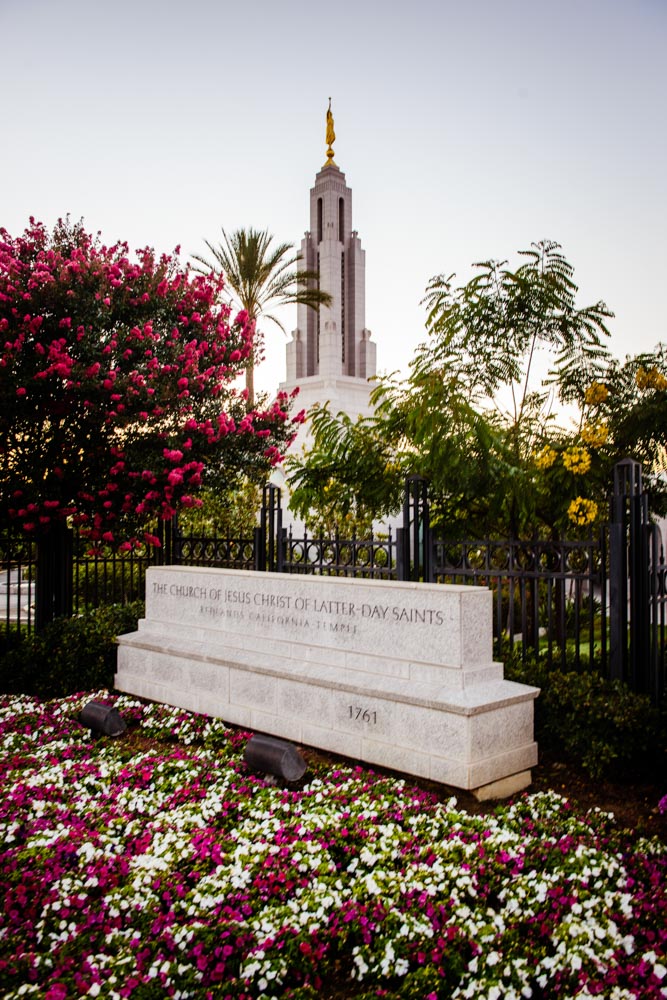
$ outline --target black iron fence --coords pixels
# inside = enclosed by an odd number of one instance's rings
[[[223,535],[204,536],[199,534],[181,534],[176,532],[173,542],[173,559],[159,559],[162,564],[174,563],[192,566],[251,570],[255,569],[255,559],[256,543],[254,537],[242,538],[233,538]]]
[[[90,542],[75,531],[58,532],[48,539],[50,544],[40,547],[20,534],[5,528],[0,534],[0,627],[6,631],[29,632],[61,614],[77,614],[87,609],[115,603],[127,603],[144,597],[146,569],[162,559],[162,554],[147,548],[121,554],[110,549],[91,553]]]
[[[448,554],[448,542],[433,541],[427,491],[418,477],[408,484],[404,509],[405,562],[416,579],[481,583],[493,587],[497,635],[506,637],[512,645],[519,638],[524,657],[528,648],[544,656],[546,662],[581,665],[584,649],[606,675],[627,682],[634,690],[650,695],[654,702],[660,702],[667,690],[666,593],[667,578],[663,540],[657,526],[651,522],[648,492],[644,489],[640,464],[628,458],[615,466],[609,520],[598,540],[592,538],[584,542],[459,542],[459,556]]]
[[[648,581],[649,591],[647,595],[650,610],[647,623],[647,678],[639,682],[636,675],[633,677],[631,669],[624,671],[621,658],[616,667],[616,676],[623,678],[627,677],[632,685],[646,689],[656,704],[662,699],[667,691],[667,569],[665,558],[664,540],[656,525],[651,525],[647,530],[648,560]]]
[[[494,638],[499,641],[506,639],[511,646],[520,646],[524,659],[529,651],[538,651],[551,663],[580,667],[584,661],[596,660],[603,671],[607,671],[608,647],[608,594],[605,531],[585,541],[547,541],[536,539],[529,541],[488,539],[453,543],[436,539],[432,546],[432,578],[439,583],[489,586],[494,594],[493,607]]]
[[[4,623],[5,629],[13,628],[30,630],[34,621],[34,608],[36,597],[36,546],[23,535],[6,528],[0,536],[0,624]]]
[[[306,534],[293,536],[291,532],[283,534],[280,550],[280,562],[276,564],[276,570],[283,572],[379,579],[399,579],[399,572],[397,562],[397,544],[395,536],[390,528],[387,534],[374,535],[364,538],[341,538],[337,535],[332,538],[313,537]]]
[[[416,476],[407,481],[402,528],[366,538],[328,538],[294,534],[283,528],[280,490],[273,486],[265,487],[259,524],[250,538],[181,533],[175,521],[159,526],[160,547],[124,553],[91,553],[88,541],[69,531],[40,548],[6,527],[0,534],[0,623],[6,630],[31,631],[55,615],[73,613],[104,604],[130,601],[144,596],[146,569],[153,564],[176,564],[238,569],[488,586],[493,592],[494,637],[526,655],[539,655],[549,664],[582,666],[593,659],[607,675],[621,678],[658,700],[665,692],[667,576],[663,543],[658,528],[650,523],[648,502],[637,463],[627,461],[616,468],[609,524],[597,535],[584,540],[492,539],[453,541],[436,537],[431,529],[427,485]]]
[[[625,680],[635,689],[650,694],[656,702],[661,698],[667,688],[665,625],[667,598],[667,579],[663,541],[660,531],[650,520],[649,497],[643,486],[641,465],[631,460],[625,460],[615,466],[613,491],[610,504],[609,551],[610,605],[612,609],[610,635],[610,675]]]

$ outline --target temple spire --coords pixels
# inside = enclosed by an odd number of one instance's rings
[[[376,347],[365,324],[365,255],[352,219],[352,192],[346,183],[345,175],[333,161],[335,136],[330,97],[326,119],[327,161],[316,174],[314,187],[310,190],[310,225],[301,244],[302,269],[319,273],[318,287],[329,295],[330,303],[315,310],[300,303],[297,312],[297,326],[292,341],[287,346],[287,383],[300,385],[309,379],[343,381],[345,388],[343,395],[350,404],[349,411],[353,412],[357,405],[350,402],[356,391],[363,403],[354,415],[370,412],[368,379],[376,375]],[[347,404],[340,407],[348,412]]]
[[[333,144],[336,138],[334,128],[334,120],[331,108],[331,98],[330,96],[328,109],[326,115],[326,142],[328,147],[326,155],[327,159],[324,166],[336,166],[333,158],[334,156]]]

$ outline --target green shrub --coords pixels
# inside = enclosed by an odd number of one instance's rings
[[[41,633],[24,638],[0,658],[0,691],[7,693],[23,693],[47,698],[64,696],[77,692],[113,686],[116,661],[116,636],[136,629],[138,618],[143,615],[143,601],[128,604],[104,606],[75,617],[55,619]]]
[[[634,692],[623,681],[605,679],[593,665],[584,663],[584,669],[574,670],[568,656],[565,670],[548,666],[544,661],[533,657],[522,663],[519,650],[512,653],[505,651],[505,675],[508,679],[536,686],[542,690],[535,705],[535,733],[538,744],[545,748],[563,753],[580,765],[593,777],[598,779],[612,774],[616,777],[647,775],[661,757],[667,743],[667,728],[664,717],[655,708],[648,697]]]
[[[595,778],[600,778],[612,771],[624,773],[646,764],[650,752],[657,749],[659,744],[659,720],[649,698],[632,691],[620,680],[609,681],[594,673],[554,672],[544,693],[546,735],[562,746],[568,754],[578,759],[587,771]]]
[[[30,634],[26,624],[22,623],[19,625],[15,623],[9,623],[2,621],[0,624],[0,665],[5,654],[18,646],[28,638]]]

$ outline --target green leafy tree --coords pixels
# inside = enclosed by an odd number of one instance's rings
[[[554,424],[554,402],[570,402],[576,386],[590,383],[605,367],[608,355],[603,339],[608,333],[605,321],[612,315],[603,302],[582,308],[577,306],[573,269],[554,241],[543,241],[520,253],[521,263],[513,270],[504,262],[486,261],[475,266],[477,272],[469,283],[455,288],[451,279],[439,275],[428,284],[426,296],[428,342],[418,347],[405,390],[393,397],[394,407],[402,414],[409,437],[417,444],[445,518],[488,530],[503,527],[516,535],[535,523],[539,497],[534,488],[533,455],[545,429]]]
[[[212,257],[193,255],[202,273],[218,272],[224,275],[226,287],[256,326],[262,317],[275,324],[285,333],[284,325],[269,309],[291,304],[305,304],[315,309],[332,301],[330,295],[320,289],[318,272],[299,269],[300,254],[293,254],[293,244],[282,243],[272,246],[273,236],[266,231],[239,229],[229,234],[222,228],[223,241],[217,245],[204,241]],[[256,329],[253,350],[246,359],[246,384],[248,404],[252,408],[255,399],[254,378],[254,366],[261,356],[262,336]]]
[[[605,391],[600,392],[595,415],[599,421],[605,421],[615,448],[621,457],[629,456],[641,462],[647,470],[664,473],[667,469],[667,347],[659,343],[653,353],[644,353],[627,358],[622,362],[615,360],[608,367],[602,384]]]
[[[512,271],[505,262],[486,261],[475,265],[476,274],[467,284],[455,287],[452,275],[433,277],[426,290],[428,340],[418,347],[407,379],[383,378],[374,393],[375,417],[363,425],[364,435],[346,421],[314,423],[314,449],[306,464],[312,473],[316,464],[325,467],[330,456],[331,474],[335,474],[335,458],[363,446],[370,462],[375,453],[391,457],[403,472],[417,472],[429,478],[435,518],[446,524],[449,531],[473,533],[530,531],[539,519],[553,532],[566,522],[569,503],[579,495],[574,464],[555,466],[550,479],[561,490],[556,498],[548,490],[543,468],[536,467],[536,456],[548,441],[554,439],[563,453],[575,443],[572,434],[556,427],[554,403],[571,403],[608,370],[607,319],[612,315],[603,302],[582,308],[577,306],[573,269],[556,243],[545,240],[520,253],[521,264]],[[356,504],[365,503],[375,516],[381,516],[373,482],[358,478]],[[316,483],[303,472],[291,473],[298,484]],[[348,468],[337,473],[337,481],[345,483]],[[363,456],[357,453],[354,468],[363,467]]]
[[[545,433],[543,445],[536,456],[541,503],[545,509],[560,507],[560,526],[582,526],[607,516],[607,496],[611,488],[613,466],[622,459],[631,458],[639,462],[650,485],[652,514],[661,515],[667,511],[667,358],[664,345],[659,344],[654,351],[626,357],[623,361],[610,357],[595,379],[587,384],[576,372],[573,379],[563,379],[563,395],[576,405],[580,417],[575,431],[549,439]],[[575,480],[580,487],[564,512],[562,498],[572,495]]]
[[[250,538],[256,525],[262,499],[261,486],[241,474],[217,488],[204,487],[199,495],[201,506],[185,509],[179,516],[178,522],[180,530],[184,533],[207,535],[215,534],[235,538]]]
[[[314,444],[305,462],[289,456],[285,462],[290,488],[290,509],[303,520],[309,530],[328,535],[337,534],[348,537],[353,533],[362,536],[370,532],[374,520],[396,513],[402,501],[403,463],[390,442],[378,437],[376,421],[372,418],[360,418],[353,420],[345,413],[332,414],[326,406],[317,406],[311,412],[310,418]]]

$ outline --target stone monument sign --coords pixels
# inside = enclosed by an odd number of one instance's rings
[[[504,680],[502,665],[492,660],[492,594],[484,588],[198,568],[180,567],[149,568],[146,585],[146,616],[135,633],[119,636],[116,688],[142,697],[220,717],[227,722],[474,792],[480,799],[511,794],[531,783],[530,768],[537,763],[537,747],[533,740],[533,702],[539,690]]]

